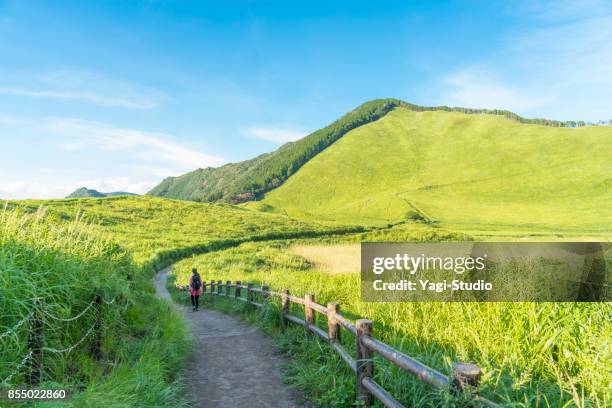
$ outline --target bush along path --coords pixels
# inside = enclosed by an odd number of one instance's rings
[[[298,403],[299,395],[284,384],[281,378],[281,368],[284,362],[282,357],[277,352],[272,339],[255,328],[233,317],[214,310],[201,310],[195,313],[188,306],[176,305],[190,326],[193,338],[192,348],[188,355],[185,370],[185,380],[192,394],[193,405],[201,408],[214,407],[292,408],[303,406]],[[163,270],[156,276],[155,284],[158,297],[172,301],[165,282],[172,267]]]

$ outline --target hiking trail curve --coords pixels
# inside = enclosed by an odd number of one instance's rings
[[[185,318],[189,325],[193,339],[192,351],[184,373],[185,380],[192,393],[193,406],[201,408],[251,407],[256,408],[302,408],[306,406],[298,403],[300,394],[283,383],[281,373],[284,360],[277,350],[271,338],[263,334],[260,330],[241,321],[235,317],[210,309],[202,309],[195,313],[188,307],[174,303],[166,287],[166,282],[171,266],[159,272],[155,279],[157,296],[172,302]]]

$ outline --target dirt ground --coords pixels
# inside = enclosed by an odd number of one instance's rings
[[[180,305],[176,305],[189,323],[194,341],[192,356],[193,360],[189,362],[184,374],[186,382],[191,387],[193,407],[210,408],[258,407],[265,408],[282,408],[305,407],[297,402],[300,395],[282,382],[281,375],[283,357],[279,355],[271,339],[257,329],[233,317],[214,310],[204,309],[194,313],[190,308]],[[158,297],[172,301],[166,287],[166,281],[170,267],[157,274],[155,281]]]

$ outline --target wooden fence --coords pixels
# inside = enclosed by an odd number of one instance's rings
[[[476,394],[481,374],[480,368],[476,365],[456,362],[452,364],[452,372],[450,376],[446,376],[382,342],[374,338],[372,321],[360,319],[353,323],[340,314],[339,304],[335,301],[324,306],[316,303],[314,294],[306,294],[304,298],[292,296],[286,288],[281,293],[273,292],[266,284],[259,288],[250,283],[245,286],[239,280],[235,283],[219,281],[203,282],[204,293],[241,301],[260,308],[272,298],[280,298],[284,325],[289,322],[302,326],[308,331],[328,342],[332,348],[355,374],[356,384],[356,401],[362,405],[371,406],[375,398],[388,408],[405,408],[392,395],[373,379],[375,367],[373,358],[374,352],[400,368],[415,376],[419,380],[439,389],[445,389],[455,394],[470,392],[478,402],[487,407],[499,407],[499,405]],[[355,337],[356,353],[354,357],[340,343],[341,328]],[[304,319],[291,315],[290,310],[291,303],[304,306]],[[316,312],[327,317],[327,332],[316,325]]]

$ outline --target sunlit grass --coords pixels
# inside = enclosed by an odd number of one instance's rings
[[[283,216],[261,213],[226,204],[214,204],[198,203],[149,197],[112,197],[114,198],[91,199],[48,200],[41,201],[31,200],[9,203],[15,206],[34,212],[43,204],[48,210],[50,217],[60,220],[74,220],[79,214],[99,232],[109,234],[116,243],[129,250],[137,264],[153,270],[193,253],[222,248],[253,240],[278,239],[318,235],[335,232],[359,231],[359,228],[327,227],[314,222],[305,222],[293,220]]]
[[[454,231],[489,231],[501,234],[507,231],[521,231],[523,235],[536,231],[551,234],[608,235],[612,221],[612,186],[609,174],[609,159],[612,155],[610,140],[612,130],[604,126],[575,129],[522,124],[494,115],[470,115],[454,112],[415,112],[397,107],[381,119],[354,129],[306,163],[300,170],[279,187],[267,193],[262,201],[247,203],[249,207],[286,214],[296,218],[321,222],[366,225],[381,225],[415,219],[436,223]]]
[[[156,299],[150,280],[153,272],[181,257],[233,246],[245,241],[289,238],[360,230],[325,227],[272,214],[263,214],[228,205],[200,204],[145,197],[120,197],[116,198],[7,202],[0,219],[0,333],[11,328],[31,311],[36,299],[40,298],[45,309],[60,317],[70,317],[80,313],[97,293],[107,300],[118,299],[113,305],[104,305],[103,362],[92,360],[89,340],[69,355],[45,355],[44,382],[68,386],[78,391],[72,400],[74,406],[176,406],[181,404],[176,383],[188,345],[188,336],[185,324],[167,304]],[[12,373],[27,350],[28,326],[28,321],[14,333],[0,341],[0,382]],[[45,345],[56,348],[68,347],[81,338],[92,324],[93,315],[87,314],[81,319],[64,325],[46,322]],[[12,384],[23,384],[28,369],[21,369],[11,380]]]
[[[244,244],[239,247],[183,260],[175,268],[178,282],[184,284],[192,267],[197,267],[205,280],[227,280],[270,284],[274,291],[288,287],[294,295],[316,294],[318,303],[339,301],[344,314],[352,318],[369,318],[375,322],[376,336],[442,372],[448,373],[453,360],[477,363],[484,371],[483,394],[497,401],[520,407],[608,406],[611,397],[612,359],[609,342],[612,337],[612,303],[366,303],[360,301],[360,281],[357,273],[333,273],[311,269],[307,260],[291,252],[286,243]],[[328,357],[330,350],[299,344],[294,335],[281,336],[282,342],[293,344],[290,348],[295,355],[292,382],[305,387],[315,400],[325,406],[331,397],[325,385],[333,381],[352,382],[354,377],[345,375],[336,367],[337,359]],[[377,375],[379,380],[408,406],[430,406],[439,396],[395,368],[380,368]],[[306,378],[314,369],[319,374],[321,386],[306,383]],[[351,395],[333,394],[337,405],[350,400]],[[351,384],[342,383],[339,387],[351,389]]]
[[[169,305],[156,299],[147,280],[142,280],[130,254],[97,228],[85,223],[79,214],[69,221],[52,220],[43,207],[32,214],[17,210],[0,210],[0,334],[5,333],[35,310],[36,303],[50,314],[44,314],[44,346],[57,349],[67,348],[79,341],[92,326],[96,312],[93,308],[73,322],[60,322],[51,317],[69,318],[78,315],[98,295],[102,296],[101,320],[102,359],[96,362],[91,353],[91,337],[69,353],[59,354],[44,351],[42,365],[42,387],[71,389],[73,396],[69,403],[55,405],[89,406],[140,406],[174,407],[182,404],[177,396],[175,380],[189,343],[186,327]],[[0,382],[14,373],[5,386],[23,385],[28,371],[27,366],[17,370],[18,364],[28,351],[27,343],[30,321],[0,340]],[[129,286],[128,275],[137,280]]]
[[[47,381],[66,379],[84,388],[74,399],[76,406],[107,401],[113,405],[138,405],[139,401],[166,406],[177,404],[175,379],[188,346],[185,326],[166,304],[156,301],[149,281],[154,270],[186,256],[177,266],[179,282],[184,283],[192,267],[199,267],[204,279],[242,280],[271,284],[274,289],[289,288],[297,295],[316,293],[318,302],[341,301],[344,314],[351,318],[364,317],[374,319],[377,336],[445,373],[453,360],[477,362],[484,370],[483,394],[512,406],[537,407],[578,406],[606,406],[610,400],[612,365],[610,347],[612,311],[610,304],[452,304],[426,303],[384,304],[364,303],[359,300],[359,280],[355,274],[313,270],[307,260],[287,250],[287,245],[312,243],[305,238],[317,237],[316,244],[337,242],[382,241],[440,241],[473,239],[437,226],[411,220],[393,227],[361,231],[357,228],[331,227],[226,205],[192,203],[145,197],[11,202],[3,214],[0,247],[0,300],[3,312],[0,325],[5,330],[27,314],[33,297],[44,296],[45,302],[57,315],[72,316],[96,294],[124,299],[121,304],[109,308],[105,319],[104,364],[94,364],[85,347],[75,358],[52,360],[47,368]],[[352,400],[353,378],[323,344],[305,342],[303,331],[295,330],[279,336],[282,348],[293,356],[289,379],[305,388],[309,396],[322,406],[345,406]],[[395,369],[382,365],[377,374],[379,382],[410,406],[426,407],[446,399]],[[25,349],[24,331],[0,349],[0,380]],[[50,345],[68,345],[82,334],[89,320],[48,334]],[[255,317],[257,322],[273,329],[278,320],[273,313]],[[344,336],[349,348],[352,340]]]

